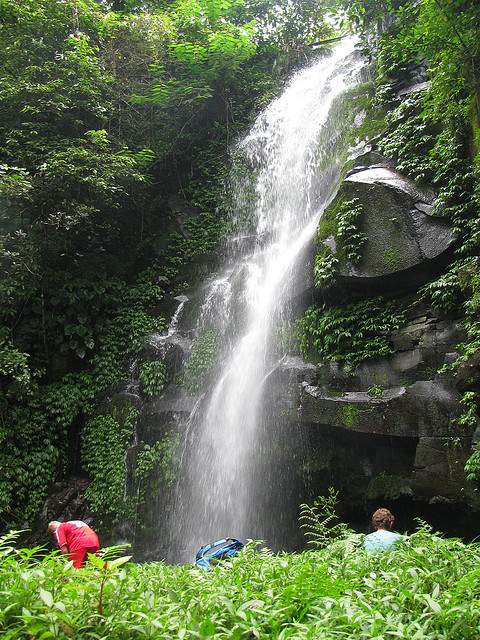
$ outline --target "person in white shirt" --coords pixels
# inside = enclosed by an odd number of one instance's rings
[[[392,531],[395,519],[392,513],[387,508],[380,508],[373,513],[372,520],[372,525],[375,531],[364,538],[364,547],[367,552],[391,550],[402,537],[400,534]]]

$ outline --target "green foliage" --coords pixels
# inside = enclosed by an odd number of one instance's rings
[[[31,383],[32,375],[28,363],[29,358],[28,354],[23,353],[17,350],[9,340],[0,340],[0,376],[5,380],[21,387],[27,387]]]
[[[379,384],[375,384],[375,385],[370,386],[367,391],[368,395],[372,397],[373,398],[379,398],[383,397],[384,391],[383,387]]]
[[[167,377],[167,372],[165,363],[161,361],[158,360],[154,361],[146,361],[141,364],[139,374],[139,380],[143,393],[148,396],[152,396],[159,395],[164,388]]]
[[[325,212],[320,221],[317,233],[317,242],[319,249],[315,257],[314,266],[314,276],[315,286],[320,288],[329,286],[334,280],[341,260],[347,260],[354,264],[358,263],[361,259],[361,251],[367,239],[366,235],[359,230],[359,226],[363,212],[363,209],[358,199],[346,200],[338,197]],[[334,238],[336,247],[335,253],[325,244],[325,240],[331,236]]]
[[[82,457],[85,469],[89,474],[91,482],[85,493],[91,509],[95,512],[114,519],[131,517],[132,506],[126,496],[125,489],[127,471],[125,459],[125,452],[133,438],[135,423],[138,416],[138,411],[130,406],[124,405],[116,408],[112,415],[101,415],[91,419],[86,425],[83,431],[82,444]]]
[[[32,187],[32,184],[28,172],[24,169],[18,167],[14,167],[3,164],[0,167],[0,195],[7,200],[22,200],[27,198]]]
[[[123,364],[130,353],[140,349],[146,334],[162,328],[162,321],[145,313],[145,307],[159,298],[159,288],[151,282],[151,274],[145,273],[140,276],[134,286],[121,288],[118,284],[118,293],[122,301],[113,317],[98,326],[96,336],[97,350],[91,358],[91,368],[85,372],[69,374],[56,383],[40,384],[36,370],[26,369],[29,361],[6,342],[2,344],[3,374],[1,378],[0,408],[2,417],[0,462],[3,472],[0,488],[0,506],[3,522],[11,524],[27,522],[33,518],[40,507],[55,476],[63,449],[67,429],[83,415],[91,415],[95,408],[95,399],[113,385],[128,377],[128,370]],[[91,424],[91,438],[96,425],[102,430],[102,421]]]
[[[131,458],[128,466],[126,457],[129,448],[134,445],[135,425],[139,412],[127,404],[121,404],[114,407],[110,414],[97,416],[89,421],[83,431],[82,446],[82,456],[85,461],[84,465],[92,480],[85,493],[90,507],[103,522],[133,521],[138,507],[144,503],[146,496],[154,496],[162,489],[170,487],[176,479],[177,463],[177,454],[180,442],[178,434],[168,433],[151,445],[142,442]]]
[[[336,277],[338,266],[338,259],[329,247],[324,246],[315,256],[314,263],[314,278],[315,286],[319,288],[323,288],[332,284]]]
[[[337,514],[338,492],[330,487],[326,496],[318,496],[311,505],[305,503],[300,505],[300,513],[299,520],[301,529],[302,528],[308,544],[317,549],[321,549],[326,547],[333,541],[343,540],[355,533],[345,523],[341,522]]]
[[[466,475],[467,480],[474,482],[478,484],[480,481],[480,451],[476,445],[473,452],[469,457],[465,464],[464,470]]]
[[[285,64],[272,65],[279,51],[277,30],[256,39],[253,18],[265,19],[271,8],[221,0],[179,0],[173,3],[42,0],[2,0],[0,7],[0,45],[2,112],[0,127],[0,264],[3,276],[0,285],[0,523],[15,526],[34,520],[52,481],[69,466],[68,435],[87,421],[88,441],[99,441],[112,416],[97,421],[96,406],[106,390],[128,378],[127,357],[141,347],[146,334],[161,329],[163,323],[149,312],[164,292],[154,283],[160,275],[166,290],[178,286],[179,270],[198,255],[213,251],[226,229],[224,187],[231,141],[246,125],[259,105],[279,88]],[[145,394],[159,393],[165,378],[160,366],[148,364],[140,371]],[[178,216],[169,199],[178,195],[199,213]],[[109,505],[98,496],[94,484],[92,498],[98,510],[122,504],[113,497]],[[128,438],[117,441],[117,458]],[[306,1],[302,15],[312,15]]]
[[[197,392],[201,390],[212,372],[217,360],[219,352],[219,341],[217,333],[213,330],[207,330],[195,339],[192,346],[191,352],[183,370],[182,377],[182,384],[191,392]]]
[[[386,303],[383,298],[376,298],[348,305],[344,307],[309,307],[299,323],[299,344],[304,357],[340,362],[352,369],[366,360],[390,355],[393,351],[388,335],[406,323],[406,314],[393,303]]]
[[[139,564],[126,562],[126,557],[108,561],[107,567],[92,557],[85,568],[76,572],[56,554],[41,557],[38,549],[15,549],[12,539],[3,539],[0,551],[0,604],[2,634],[10,640],[18,640],[28,637],[86,638],[97,637],[119,640],[135,637],[157,638],[170,637],[187,638],[208,637],[218,640],[237,640],[246,637],[313,640],[385,638],[392,637],[444,640],[456,638],[476,640],[480,617],[477,602],[480,556],[479,544],[465,544],[457,539],[443,539],[424,528],[411,535],[391,553],[366,554],[359,545],[358,536],[347,537],[320,549],[293,554],[273,554],[267,550],[257,551],[252,544],[227,564],[220,564],[207,573],[190,565],[174,566],[158,562]]]
[[[397,168],[418,181],[427,181],[432,178],[431,163],[429,155],[435,140],[431,126],[421,112],[424,99],[424,95],[420,92],[408,97],[400,103],[398,107],[389,112],[386,119],[387,127],[387,132],[380,141],[380,149],[388,157],[397,159]]]
[[[478,425],[478,404],[479,398],[478,393],[471,391],[466,391],[462,396],[460,403],[462,408],[462,412],[458,418],[453,423],[457,425],[469,433],[473,433]]]
[[[177,477],[176,472],[176,456],[180,443],[178,434],[168,433],[152,445],[144,444],[138,454],[135,467],[134,477],[138,487],[138,492],[143,500],[148,489],[153,495],[158,491],[160,478],[164,486],[168,487],[172,486]]]
[[[361,250],[367,240],[367,236],[358,229],[363,213],[363,209],[358,198],[347,201],[344,201],[338,211],[336,216],[337,228],[336,238],[340,250],[351,263],[355,264],[361,260]]]
[[[436,310],[443,314],[449,313],[459,308],[466,296],[467,297],[469,288],[474,281],[477,260],[474,258],[454,261],[450,266],[447,272],[434,281],[426,285],[420,291],[420,295],[430,300]]]
[[[323,40],[333,35],[333,29],[324,18],[330,7],[330,2],[318,2],[314,0],[300,0],[283,2],[279,3],[274,0],[249,0],[245,4],[246,11],[255,20],[257,27],[257,37],[261,43],[273,45],[283,51],[303,50],[310,45]]]
[[[457,302],[456,307],[453,303],[445,308],[449,311],[459,310],[459,303],[463,301],[462,305],[464,314],[464,326],[466,333],[466,339],[456,346],[460,354],[453,363],[443,367],[443,371],[457,371],[461,365],[468,363],[470,359],[475,360],[480,352],[480,324],[478,320],[478,315],[480,308],[480,271],[478,258],[471,258],[462,262],[454,263],[449,273],[445,277],[451,277],[453,284],[451,290],[456,296],[453,300]],[[433,283],[428,291],[436,292],[437,283]],[[469,385],[476,386],[476,379],[471,379]],[[446,297],[448,303],[451,297]]]

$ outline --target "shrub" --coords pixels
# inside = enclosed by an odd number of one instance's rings
[[[354,368],[363,361],[373,358],[389,356],[393,351],[388,335],[406,323],[406,313],[393,303],[387,303],[380,297],[341,307],[328,308],[311,306],[305,313],[299,324],[299,341],[301,350],[305,358],[321,359],[340,362],[350,368]]]
[[[268,549],[258,550],[252,544],[230,562],[221,563],[208,572],[190,565],[174,566],[161,562],[116,564],[110,560],[107,569],[94,558],[81,570],[75,571],[56,554],[42,557],[39,549],[15,549],[12,539],[4,538],[0,544],[0,622],[3,638],[10,640],[29,638],[69,638],[123,640],[131,638],[210,638],[216,640],[240,640],[244,638],[314,640],[392,638],[435,640],[477,640],[480,621],[480,609],[478,605],[480,544],[463,544],[459,539],[442,539],[423,527],[390,553],[366,554],[358,543],[358,536],[349,536],[317,550],[293,554],[272,554]]]
[[[187,389],[192,392],[196,392],[200,391],[213,369],[217,359],[219,347],[219,341],[217,333],[212,330],[208,330],[199,336],[194,340],[189,358],[184,368],[182,378],[182,382]]]
[[[152,396],[159,395],[163,389],[167,378],[167,372],[165,363],[161,361],[147,361],[141,364],[139,375],[139,381],[141,385],[143,393],[148,396]]]

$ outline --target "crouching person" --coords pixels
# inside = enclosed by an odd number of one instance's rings
[[[397,533],[392,531],[395,519],[393,515],[387,508],[382,508],[375,511],[372,517],[372,526],[375,531],[364,538],[364,547],[367,552],[380,551],[388,550],[394,548],[396,543],[404,537]]]
[[[78,569],[84,565],[88,553],[95,554],[100,548],[98,536],[85,522],[73,520],[65,522],[51,521],[48,526],[48,532],[53,535],[63,555],[68,556],[69,560],[73,562],[73,566]]]

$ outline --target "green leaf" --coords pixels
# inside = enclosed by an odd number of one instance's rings
[[[108,567],[112,569],[120,566],[130,561],[132,557],[131,555],[129,556],[124,556],[113,560],[109,562],[108,563]]]
[[[95,567],[101,571],[105,571],[107,563],[99,556],[95,554],[90,554],[89,552],[88,557],[88,563]]]
[[[42,588],[41,587],[39,594],[41,599],[47,607],[51,608],[52,607],[54,603],[53,596],[51,592],[47,591]]]

